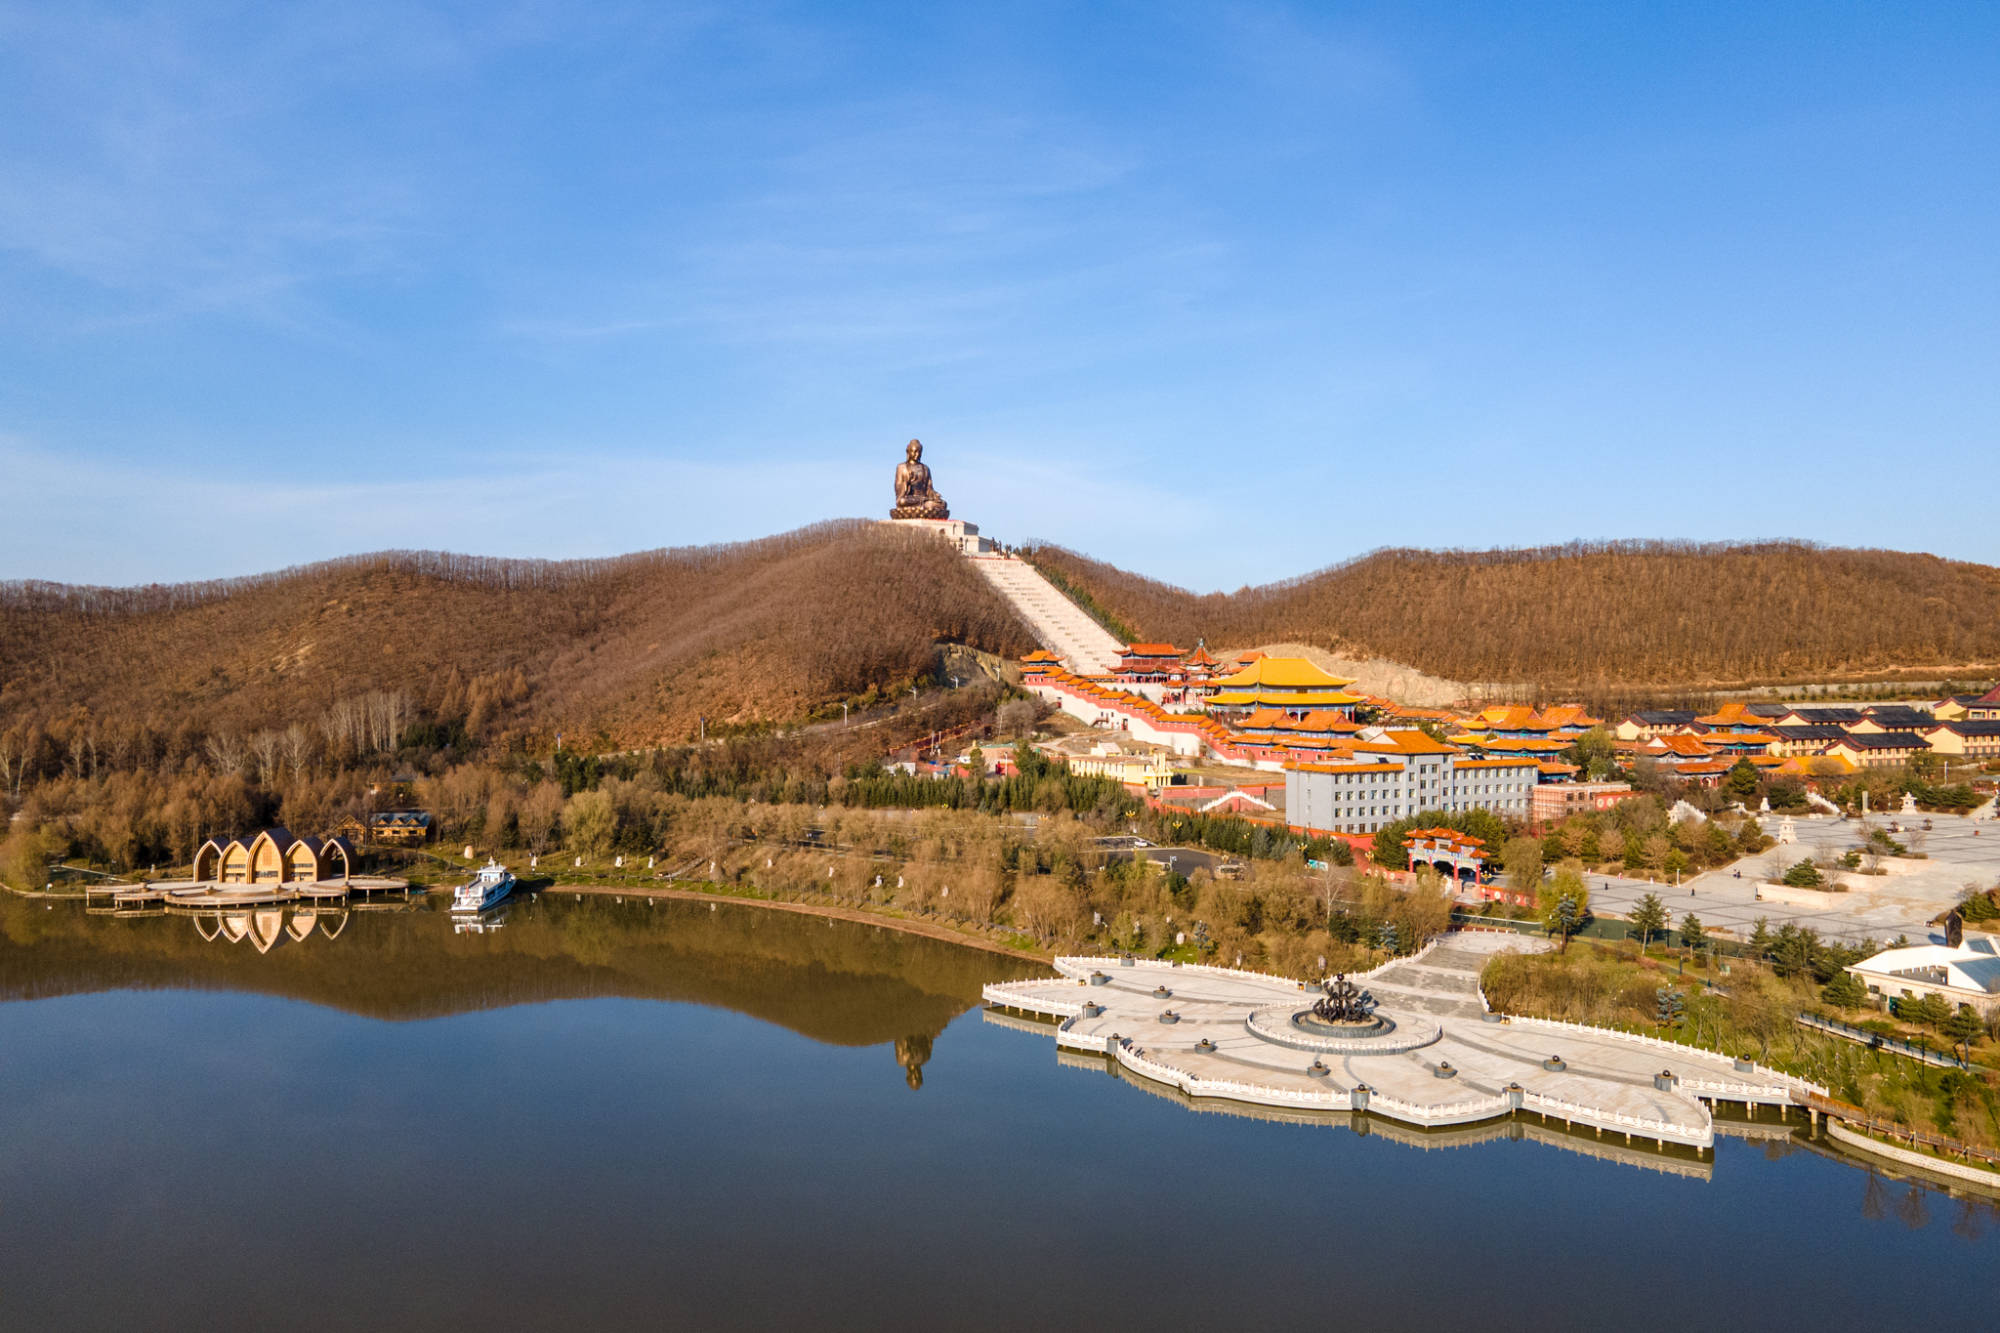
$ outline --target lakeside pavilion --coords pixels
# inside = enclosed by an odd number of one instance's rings
[[[325,839],[317,837],[297,838],[280,826],[262,831],[247,842],[237,837],[224,841],[212,837],[197,850],[193,865],[192,882],[273,886],[290,884],[347,883],[352,879],[353,849],[344,836]]]

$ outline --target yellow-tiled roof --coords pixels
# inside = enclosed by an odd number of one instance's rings
[[[1232,707],[1328,708],[1353,706],[1361,702],[1360,698],[1335,690],[1291,690],[1264,688],[1250,689],[1228,688],[1208,697],[1206,701],[1211,706]]]
[[[1353,683],[1352,678],[1336,677],[1322,670],[1306,659],[1297,657],[1267,657],[1258,659],[1239,671],[1220,680],[1218,684],[1225,688],[1249,689],[1262,686],[1286,689],[1322,689],[1335,690]],[[1357,697],[1351,702],[1361,702]]]

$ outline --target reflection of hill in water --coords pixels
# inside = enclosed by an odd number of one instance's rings
[[[597,996],[681,1001],[732,1009],[834,1045],[871,1045],[941,1030],[953,1017],[978,1003],[984,982],[1032,973],[1032,965],[880,927],[732,905],[660,900],[654,904],[549,897],[512,904],[500,930],[457,934],[444,912],[351,913],[337,936],[288,930],[266,953],[224,936],[207,940],[192,917],[106,918],[0,894],[0,1001],[117,989],[187,988],[271,993],[385,1020],[419,1019],[517,1004]]]

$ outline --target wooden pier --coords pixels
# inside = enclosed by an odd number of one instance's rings
[[[153,881],[140,884],[108,884],[91,886],[85,890],[86,910],[93,914],[126,915],[154,915],[163,912],[216,912],[304,903],[315,907],[409,899],[412,891],[407,881],[372,877],[355,877],[342,880],[249,884],[208,881]]]

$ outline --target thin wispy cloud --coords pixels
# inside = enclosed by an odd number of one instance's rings
[[[1977,475],[2000,434],[2000,268],[1993,261],[2000,16],[1966,9],[1949,25],[1812,16],[1810,53],[1787,41],[1806,19],[1745,11],[1629,21],[1468,5],[1432,11],[1293,3],[971,7],[418,2],[263,8],[216,3],[0,4],[0,434],[15,441],[0,482],[39,537],[0,545],[0,576],[182,577],[282,563],[293,537],[190,544],[165,503],[250,474],[297,498],[344,486],[353,525],[308,536],[317,547],[453,544],[552,556],[743,536],[839,513],[875,513],[902,439],[925,437],[955,509],[1006,539],[1047,536],[1201,588],[1283,576],[1383,544],[1525,544],[1622,529],[1709,538],[1774,531],[2000,560],[1988,529],[1917,521],[1889,507],[1777,523],[1761,487],[1921,455],[1937,475]],[[119,550],[71,542],[49,518],[83,495]],[[544,521],[547,495],[594,517],[583,533]]]

